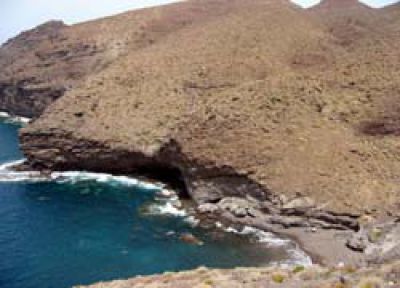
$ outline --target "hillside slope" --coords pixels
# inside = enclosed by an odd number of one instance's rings
[[[400,268],[400,263],[395,263],[372,269],[370,268],[356,269],[348,267],[342,268],[324,268],[318,267],[306,268],[299,266],[290,271],[289,269],[271,268],[240,268],[232,270],[210,270],[205,268],[201,268],[192,271],[176,273],[168,273],[147,277],[139,277],[131,279],[97,283],[89,286],[79,286],[77,287],[104,288],[149,288],[202,287],[209,288],[213,287],[224,288],[246,288],[269,287],[295,288],[300,287],[325,287],[329,288],[340,287],[391,287],[399,284]]]
[[[248,193],[261,201],[274,201],[302,196],[308,196],[328,210],[343,213],[362,213],[366,211],[397,211],[400,196],[398,190],[399,153],[395,129],[381,131],[381,119],[387,119],[387,104],[394,103],[399,93],[399,62],[397,50],[398,34],[386,27],[394,27],[394,18],[382,16],[382,12],[351,1],[326,1],[309,12],[285,1],[192,1],[187,4],[173,5],[180,15],[186,15],[185,7],[201,7],[205,4],[219,6],[221,13],[200,23],[193,23],[141,49],[128,51],[103,70],[57,101],[36,121],[21,133],[22,147],[33,166],[45,169],[84,169],[125,173],[153,169],[180,170],[189,193],[197,202],[216,202],[227,196],[244,196]],[[168,11],[157,8],[136,14]],[[193,15],[201,15],[201,10],[192,9]],[[344,25],[341,16],[349,19]]]
[[[58,21],[51,21],[29,31],[24,32],[4,44],[0,49],[0,64],[2,68],[0,72],[0,111],[6,111],[21,116],[38,117],[49,104],[60,97],[66,92],[82,84],[89,75],[96,74],[122,55],[138,50],[153,44],[167,35],[193,23],[202,22],[227,12],[235,6],[237,1],[227,4],[227,1],[202,1],[201,5],[190,2],[170,5],[149,9],[144,9],[71,26],[67,26]]]

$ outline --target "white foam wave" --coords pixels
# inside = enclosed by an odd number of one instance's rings
[[[149,205],[146,209],[146,214],[149,215],[164,215],[178,217],[185,217],[187,216],[187,212],[183,209],[177,208],[172,202],[168,201],[169,202],[159,203],[154,203]]]
[[[34,171],[16,171],[12,170],[12,168],[18,165],[23,164],[25,160],[15,160],[17,161],[8,162],[0,165],[0,182],[32,182],[45,181],[47,177],[45,177],[38,172]]]
[[[216,222],[216,227],[222,229],[227,232],[242,235],[250,236],[255,238],[258,243],[263,243],[271,247],[285,247],[291,256],[290,259],[279,262],[273,263],[271,264],[274,265],[284,267],[297,265],[308,266],[313,265],[312,260],[297,244],[292,241],[288,239],[283,239],[272,233],[263,231],[254,227],[246,226],[240,231],[232,227],[224,227],[220,222]]]
[[[48,182],[53,181],[59,183],[72,183],[72,184],[84,181],[94,181],[100,183],[104,183],[112,185],[121,185],[131,187],[137,187],[146,190],[158,191],[162,189],[162,185],[147,182],[125,176],[116,176],[109,174],[74,171],[64,172],[53,172],[49,175],[45,175],[37,171],[16,171],[12,169],[13,167],[24,163],[25,160],[19,160],[15,161],[9,162],[0,165],[0,182],[39,182],[37,181]]]
[[[283,239],[278,237],[274,234],[269,232],[266,232],[256,228],[247,226],[244,226],[242,230],[240,231],[232,227],[230,227],[224,228],[220,222],[216,226],[223,229],[225,231],[229,233],[232,233],[242,235],[251,236],[255,238],[257,242],[262,243],[268,244],[268,246],[283,246],[288,245],[291,241],[287,239]]]
[[[23,164],[25,160],[17,160],[0,165],[0,182],[25,182],[29,183],[36,182],[50,182],[76,184],[77,183],[87,181],[94,181],[98,183],[104,183],[112,186],[119,185],[130,187],[136,187],[145,190],[159,192],[155,194],[155,199],[156,203],[151,204],[146,210],[146,214],[153,215],[168,215],[176,217],[186,217],[187,215],[186,211],[182,208],[182,205],[174,191],[165,189],[165,185],[160,183],[151,183],[132,178],[125,176],[116,176],[104,173],[97,173],[77,171],[59,172],[52,172],[48,176],[36,171],[23,171],[23,172],[12,170],[13,167],[20,164]]]
[[[35,172],[10,172],[4,173],[0,172],[0,182],[32,182],[30,183],[36,182],[40,182],[47,181],[47,177],[43,177],[39,174]]]
[[[290,256],[291,254],[291,259],[278,263],[276,264],[282,267],[288,267],[297,265],[301,265],[307,267],[309,267],[313,265],[313,263],[311,257],[305,253],[301,248],[296,245],[296,246],[297,247],[288,249]]]
[[[197,227],[200,222],[200,220],[193,216],[189,216],[185,218],[184,221],[185,222],[189,224],[190,226],[194,228],[195,227]]]
[[[30,118],[18,116],[11,116],[9,113],[5,112],[0,112],[0,118],[4,118],[6,122],[13,123],[19,123],[26,124],[30,122],[31,120]]]
[[[13,167],[24,163],[26,161],[23,159],[19,160],[17,160],[9,162],[3,163],[5,164],[0,164],[0,171],[6,171]]]
[[[165,186],[166,185],[161,185],[158,187],[163,188],[156,193],[157,198],[162,199],[178,200],[178,197],[176,192],[172,190],[164,188]]]
[[[146,190],[158,190],[163,189],[159,185],[142,181],[135,178],[131,178],[126,176],[115,176],[110,174],[102,173],[83,172],[77,171],[70,171],[68,172],[53,172],[50,176],[51,180],[55,181],[59,183],[70,183],[74,184],[83,181],[95,181],[99,183],[107,183],[113,185],[121,185],[131,187],[137,187]]]

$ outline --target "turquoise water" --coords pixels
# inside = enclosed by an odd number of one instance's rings
[[[289,257],[283,248],[264,248],[265,244],[251,243],[250,238],[226,233],[222,235],[192,227],[183,218],[165,215],[148,215],[141,212],[146,205],[156,203],[154,190],[137,187],[130,187],[114,183],[99,183],[92,180],[65,183],[47,182],[32,183],[22,182],[0,182],[0,288],[23,288],[68,287],[79,284],[89,284],[94,282],[156,273],[194,268],[202,265],[212,267],[227,267],[268,264],[273,261],[278,261]],[[18,149],[17,132],[19,126],[0,122],[0,164],[23,157]],[[183,242],[178,238],[181,232],[191,232],[205,242],[203,246],[195,246]]]

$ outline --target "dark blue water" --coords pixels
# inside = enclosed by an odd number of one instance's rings
[[[13,160],[17,160],[22,158],[21,152],[18,148],[18,130],[21,125],[9,123],[5,123],[1,117],[0,119],[0,163],[4,163]]]
[[[154,203],[154,191],[120,185],[101,184],[94,181],[82,181],[74,184],[68,183],[0,183],[0,288],[23,288],[68,287],[79,284],[89,284],[94,282],[193,268],[203,265],[213,267],[228,267],[264,264],[287,257],[284,252],[278,249],[265,249],[249,243],[249,239],[229,234],[215,236],[215,232],[193,228],[181,218],[162,215],[155,216],[142,214],[143,207],[149,203]],[[23,157],[18,149],[17,133],[18,126],[0,122],[0,164]],[[201,246],[190,245],[178,239],[181,232],[191,232],[200,238],[205,244]],[[176,234],[170,235],[173,230]]]

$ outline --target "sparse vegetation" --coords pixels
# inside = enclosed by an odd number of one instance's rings
[[[357,287],[358,288],[383,288],[384,286],[383,281],[379,278],[373,277],[369,277],[367,278],[361,279]]]
[[[293,270],[293,273],[297,273],[301,272],[305,270],[305,267],[301,265],[296,266]]]
[[[368,238],[370,242],[374,243],[378,242],[381,238],[383,234],[382,230],[378,228],[373,228],[369,231],[368,236]]]
[[[320,267],[304,267],[304,272],[300,275],[293,273],[293,269],[267,268],[242,268],[227,270],[210,270],[206,269],[207,273],[202,273],[198,270],[176,273],[171,277],[169,282],[163,282],[163,278],[159,276],[154,276],[135,278],[120,282],[118,281],[90,286],[90,288],[120,288],[124,287],[137,288],[175,288],[179,287],[186,288],[194,287],[198,288],[223,287],[245,288],[250,287],[267,287],[272,286],[270,282],[281,287],[322,288],[380,288],[387,287],[381,277],[388,277],[392,275],[392,271],[400,267],[400,262],[396,263],[388,264],[380,268],[373,268],[365,269],[361,272],[357,270],[350,274],[341,277],[344,268],[332,268],[331,275],[326,277],[320,277],[324,269]],[[298,277],[305,273],[309,273],[312,277],[305,279]],[[392,284],[400,284],[399,279],[392,281]],[[213,275],[213,278],[205,277],[206,274]]]
[[[276,273],[271,276],[272,281],[276,283],[280,283],[280,284],[284,282],[285,280],[285,275],[278,273]]]

